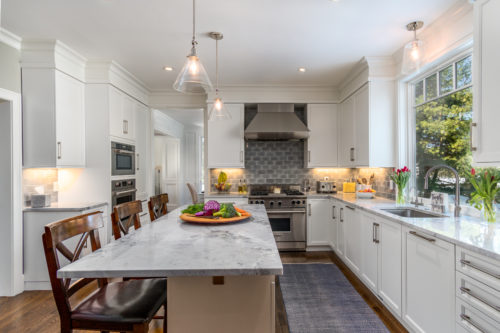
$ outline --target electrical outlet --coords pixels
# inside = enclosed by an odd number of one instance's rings
[[[392,179],[391,178],[389,186],[390,190],[394,190],[394,183]]]
[[[324,178],[324,181],[328,181],[329,179],[328,175],[327,177],[326,175]]]

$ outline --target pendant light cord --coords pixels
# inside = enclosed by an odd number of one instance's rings
[[[193,28],[192,41],[192,45],[194,48],[197,43],[195,37],[195,31],[196,25],[195,27],[196,18],[195,14],[196,10],[196,0],[193,0]]]
[[[218,44],[219,40],[217,38],[216,41],[216,96],[218,93],[218,75],[219,77],[218,68]]]

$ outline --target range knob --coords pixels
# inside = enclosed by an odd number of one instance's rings
[[[302,204],[304,204],[305,206],[306,202],[305,199],[304,201],[303,199]]]
[[[293,199],[291,202],[292,205],[296,204],[296,203]]]
[[[272,201],[268,204],[271,206],[275,205],[274,204],[274,202]]]
[[[280,201],[278,201],[278,205],[281,206],[282,204],[282,202]]]
[[[264,204],[264,201],[262,200],[261,199],[260,204]]]
[[[254,204],[254,201],[252,200],[249,201],[250,204]]]

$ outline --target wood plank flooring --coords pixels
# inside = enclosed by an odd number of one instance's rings
[[[0,333],[22,332],[31,333],[48,333],[59,332],[59,317],[51,291],[27,291],[12,298],[0,297]],[[404,328],[396,319],[368,289],[361,282],[333,252],[286,252],[281,254],[283,263],[320,263],[331,262],[337,265],[354,287],[387,327],[390,332],[407,332]],[[281,292],[277,281],[276,300],[276,333],[289,333],[286,314]],[[150,329],[150,333],[162,332],[162,325],[161,320],[153,320]]]

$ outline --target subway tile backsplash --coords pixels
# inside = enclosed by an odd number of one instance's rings
[[[248,141],[245,151],[245,169],[232,169],[224,170],[228,175],[228,182],[233,184],[232,191],[236,191],[240,180],[245,178],[248,184],[302,184],[307,180],[314,190],[318,180],[328,179],[337,183],[337,189],[341,191],[343,182],[351,179],[364,178],[369,179],[372,174],[375,176],[373,186],[379,196],[394,198],[394,190],[390,189],[390,176],[391,168],[330,168],[312,169],[304,168],[304,142],[298,141]],[[211,190],[215,191],[214,185],[221,169],[212,169],[210,173]]]

